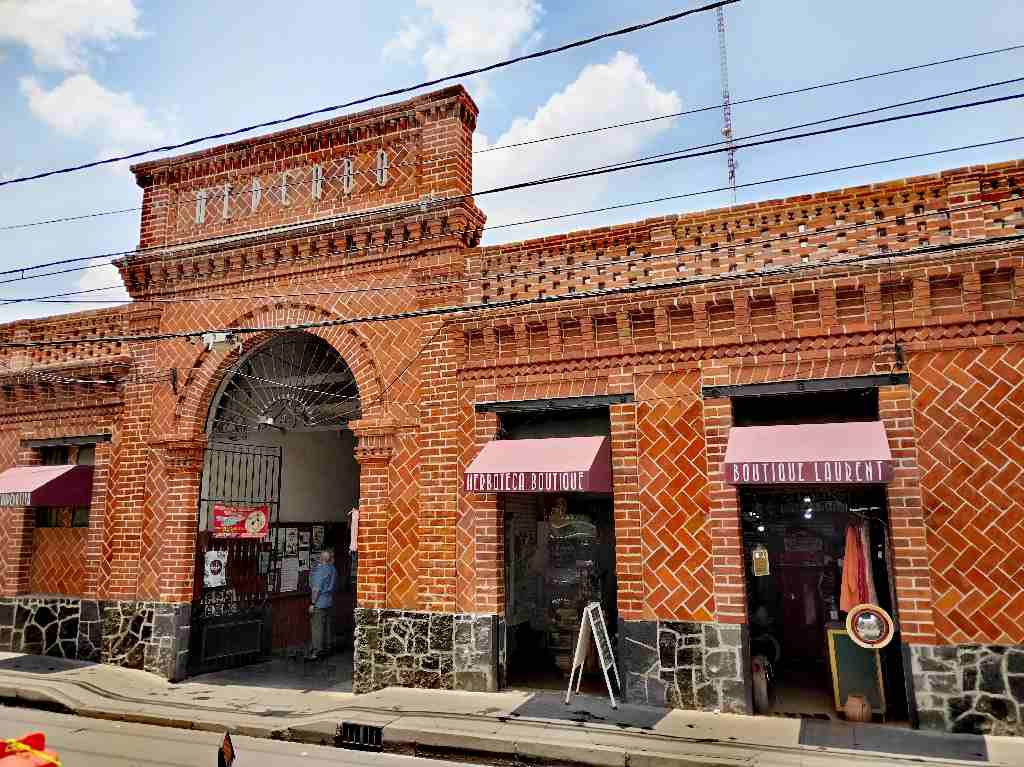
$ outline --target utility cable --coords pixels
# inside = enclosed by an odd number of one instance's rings
[[[894,69],[782,91],[730,102],[731,106],[756,103],[776,98],[799,94],[928,68],[946,64],[959,62],[996,54],[1024,49],[1024,44],[973,53],[936,61]],[[486,153],[601,132],[609,130],[645,124],[661,120],[677,118],[721,109],[724,103],[718,103],[688,110],[629,121],[507,144],[497,145],[474,151],[474,155]]]
[[[444,198],[432,202],[450,203],[499,192],[515,190],[634,168],[729,151],[724,141],[720,141],[642,157],[620,163],[598,166],[582,170]],[[734,150],[831,133],[889,122],[936,114],[1022,98],[1024,94],[1012,94],[994,99],[945,106],[937,109],[885,118],[768,140],[733,146]],[[91,256],[82,256],[0,271],[0,277],[17,274],[16,278],[0,279],[0,284],[105,266],[107,263],[40,274],[25,274],[51,266],[127,256],[140,256],[152,251],[164,251],[167,246],[155,246],[150,248],[119,251]],[[743,141],[880,111],[1020,81],[1024,78],[1017,78],[913,100],[831,117],[815,121],[744,136],[734,141]],[[309,225],[322,225],[333,222],[365,217],[371,213],[378,215],[417,209],[419,204],[407,204],[388,209],[355,212],[309,221]],[[178,244],[176,248],[207,244],[210,239]],[[684,154],[710,147],[722,147],[716,150]]]
[[[1024,49],[1024,44],[966,54],[955,57],[833,81],[824,82],[785,91],[781,91],[732,102],[732,106],[755,103],[786,96],[799,94],[928,68],[953,63]],[[614,129],[629,127],[666,119],[687,116],[720,109],[722,103],[687,110],[629,121],[507,144],[493,146],[473,151],[474,155],[596,133]],[[142,210],[141,206],[132,207],[1,226],[0,231],[5,231],[81,220]]]
[[[910,160],[1022,141],[1024,136],[1009,138],[912,154],[765,179],[739,184],[737,189],[810,178],[817,176]],[[636,201],[482,227],[480,231],[493,230],[627,208],[688,198],[730,190],[728,185],[703,190]],[[187,297],[142,299],[134,303],[170,303],[195,300],[205,301],[350,294],[380,292],[421,287],[415,283],[307,293],[294,293],[265,296],[206,297],[193,299]],[[26,298],[0,299],[0,305],[15,303],[113,303],[105,300],[59,301],[49,300],[70,296],[122,289],[124,285],[111,285],[99,288]],[[111,262],[49,272],[0,281],[0,284],[76,272],[91,268],[110,266]],[[374,250],[383,250],[394,245],[379,244],[362,246],[344,252],[348,254],[363,252],[368,254]],[[274,264],[298,264],[321,259],[319,254],[311,257],[289,259]],[[451,232],[406,241],[410,244],[452,237]],[[205,277],[231,274],[231,268],[204,273]],[[491,278],[525,276],[520,271]],[[181,257],[175,261],[192,259],[190,257]],[[176,263],[170,259],[162,263]]]
[[[763,279],[815,269],[854,265],[892,258],[952,252],[1024,242],[1024,234],[1001,237],[991,237],[976,241],[910,248],[894,252],[888,250],[862,256],[816,262],[803,262],[755,272],[732,272],[724,274],[688,277],[659,283],[644,283],[548,296],[472,304],[464,304],[373,315],[306,322],[277,326],[253,326],[133,335],[0,342],[0,349],[55,347],[88,343],[141,343],[168,340],[186,340],[198,338],[208,333],[221,333],[229,335],[302,331],[369,323],[377,323],[447,316],[474,312],[486,315],[493,311],[531,306],[546,306],[565,302],[707,285],[722,282],[753,279]]]
[[[137,300],[133,304],[162,303],[171,304],[252,301],[349,295],[421,288],[419,282],[394,285],[252,295],[178,296]],[[643,262],[664,260],[671,257],[663,254],[650,254],[636,257],[587,259],[571,265],[559,264],[548,268],[483,275],[442,282],[439,287],[453,287],[487,281],[495,282],[507,279],[522,279],[559,273],[563,271],[579,271],[606,266],[618,267]],[[744,249],[798,239],[804,239],[811,235],[838,235],[857,230],[882,226],[888,224],[937,217],[949,217],[950,209],[944,208],[916,214],[903,213],[853,224],[821,228],[813,233],[801,232],[758,239],[730,246],[734,250],[740,247]],[[21,298],[0,302],[0,306],[17,303],[92,304],[109,304],[111,300],[97,299],[77,299],[65,300],[66,296],[88,294],[122,287],[108,286],[98,288],[54,294],[33,298]],[[705,247],[685,251],[686,256],[699,256],[718,253],[721,249],[716,243]],[[960,212],[992,207],[993,202],[983,201],[957,207],[955,211]],[[732,187],[723,187],[714,191],[721,191]],[[766,182],[747,182],[751,184]],[[689,193],[695,195],[704,192]]]
[[[667,15],[653,20],[632,25],[538,51],[514,57],[483,66],[363,97],[339,104],[326,106],[281,118],[264,121],[239,128],[194,138],[183,142],[156,147],[76,165],[45,171],[1,181],[0,187],[77,171],[161,152],[176,150],[212,140],[218,140],[319,115],[338,111],[380,99],[409,93],[446,82],[486,73],[522,62],[541,58],[616,37],[622,36],[739,2],[739,0],[718,0],[717,2]]]

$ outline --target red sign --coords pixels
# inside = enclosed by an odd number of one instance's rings
[[[263,538],[267,536],[269,531],[269,509],[266,505],[245,507],[216,504],[212,507],[213,525],[213,533],[215,537],[230,538]]]
[[[825,461],[751,462],[724,463],[727,484],[737,485],[800,484],[859,484],[886,483],[892,479],[893,470],[891,460],[832,460]]]

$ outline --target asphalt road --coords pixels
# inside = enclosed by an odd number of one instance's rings
[[[0,707],[0,738],[18,737],[29,732],[40,731],[46,735],[47,748],[56,751],[64,767],[217,767],[217,751],[222,739],[220,734],[129,723],[121,723],[28,709]],[[313,746],[239,736],[231,736],[237,754],[234,767],[298,767],[302,765],[348,765],[362,767],[438,767],[439,761],[404,756],[353,751],[321,746]]]

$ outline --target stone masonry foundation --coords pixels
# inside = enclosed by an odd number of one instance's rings
[[[907,645],[912,662],[914,691],[921,728],[966,733],[1024,736],[1024,646],[974,645],[957,645],[937,646]]]
[[[75,598],[20,596],[0,599],[0,650],[27,653],[114,664],[129,668],[145,670],[175,681],[186,677],[190,615],[190,604],[129,601],[103,601]]]
[[[743,675],[746,640],[745,626],[713,623],[662,621],[619,621],[619,668],[624,688],[625,701],[631,703],[746,714],[752,712],[751,695],[748,682]]]
[[[356,608],[353,690],[357,693],[368,692],[392,685],[423,688],[492,691],[497,688],[497,616],[491,615],[436,613],[382,609]]]

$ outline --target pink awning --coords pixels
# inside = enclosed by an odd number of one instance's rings
[[[724,464],[726,482],[735,485],[796,484],[863,484],[889,482],[892,477],[892,458],[884,426],[880,421],[745,427],[731,428]]]
[[[53,466],[24,466],[14,467],[0,473],[0,506],[29,506],[44,507],[67,506],[79,507],[90,505],[92,493],[93,467],[82,465],[57,465]]]
[[[586,437],[498,440],[487,443],[465,472],[464,489],[470,492],[554,493],[571,492],[611,492],[611,454],[609,437]]]

